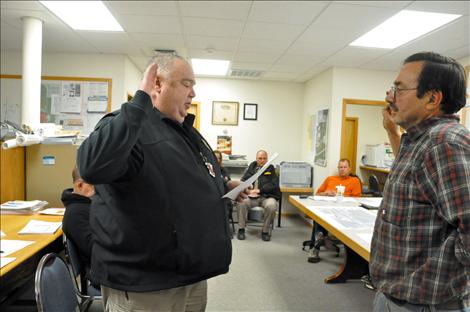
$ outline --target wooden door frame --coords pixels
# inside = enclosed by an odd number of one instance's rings
[[[357,99],[343,98],[342,105],[342,112],[341,133],[341,138],[340,142],[342,143],[344,139],[345,141],[345,133],[346,113],[347,105],[361,105],[380,106],[384,107],[389,104],[385,101],[367,100]],[[340,154],[341,155],[343,155],[344,151],[344,147],[341,143]],[[356,143],[356,158],[357,156],[357,141]]]
[[[200,131],[200,102],[194,101],[191,104],[191,106],[196,106],[196,122],[193,126],[199,131]]]
[[[354,136],[354,141],[353,146],[355,146],[353,153],[354,158],[349,160],[351,164],[351,172],[355,174],[356,174],[356,165],[357,153],[358,125],[359,118],[357,117],[347,117],[346,115],[345,120],[345,124],[347,120],[353,120],[355,123],[356,132]],[[344,149],[345,144],[343,144],[343,139],[342,137],[341,145],[342,151],[341,155],[343,155]],[[339,158],[343,158],[342,156]]]

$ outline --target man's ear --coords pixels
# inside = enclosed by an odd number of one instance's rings
[[[161,91],[161,79],[160,75],[157,74],[155,81],[155,89],[157,93],[160,93]]]
[[[440,91],[432,90],[434,91],[429,91],[430,93],[429,99],[427,103],[425,105],[426,109],[431,110],[433,110],[440,109],[440,105],[442,101],[443,97],[442,91],[438,90]]]

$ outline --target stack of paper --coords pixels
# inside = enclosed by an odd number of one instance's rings
[[[378,209],[380,206],[382,201],[382,197],[360,197],[362,198],[358,198],[359,203],[365,208],[370,209]]]
[[[62,222],[49,222],[37,220],[30,220],[26,226],[21,230],[17,233],[20,234],[54,234],[62,224]]]
[[[31,214],[40,210],[45,207],[48,203],[47,201],[34,200],[32,201],[20,201],[17,200],[13,201],[9,201],[5,203],[0,205],[1,213],[4,214]]]

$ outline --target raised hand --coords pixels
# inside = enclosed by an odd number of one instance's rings
[[[139,87],[139,90],[141,90],[145,92],[150,96],[152,96],[153,90],[155,87],[157,76],[157,70],[158,66],[156,63],[152,63],[152,64],[148,66],[143,75],[143,77]]]

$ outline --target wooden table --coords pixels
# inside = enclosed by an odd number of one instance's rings
[[[280,188],[281,194],[281,199],[279,200],[278,213],[278,227],[281,227],[281,221],[282,201],[282,196],[284,193],[289,194],[305,194],[312,195],[313,193],[313,189],[312,187],[302,188],[282,187]]]
[[[352,203],[344,203],[340,204],[329,202],[325,202],[315,201],[311,199],[302,199],[297,196],[289,196],[289,202],[324,228],[344,244],[346,253],[343,263],[337,272],[331,276],[324,279],[325,283],[333,283],[344,282],[348,279],[359,278],[368,273],[368,264],[370,253],[370,241],[373,231],[373,223],[375,219],[377,211],[375,210],[370,211],[360,207]],[[371,221],[363,226],[349,228],[337,218],[324,212],[333,207],[341,209],[345,212],[349,209],[349,214],[360,213]]]
[[[0,239],[4,239],[33,241],[36,242],[18,251],[6,256],[13,257],[17,259],[0,269],[0,280],[1,284],[0,295],[0,299],[1,305],[8,305],[25,284],[34,277],[37,265],[44,254],[51,252],[59,252],[64,249],[62,239],[62,229],[60,228],[53,234],[18,235],[17,233],[31,220],[36,220],[56,222],[62,221],[63,216],[31,215],[6,215],[4,214],[0,216],[1,220],[1,230],[7,235]]]

